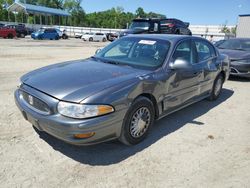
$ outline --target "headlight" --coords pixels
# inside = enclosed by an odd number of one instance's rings
[[[94,105],[76,104],[75,103],[63,102],[62,101],[58,103],[58,107],[57,108],[59,113],[65,116],[73,118],[82,119],[87,118],[94,117],[114,112],[114,108],[112,106],[106,105]]]

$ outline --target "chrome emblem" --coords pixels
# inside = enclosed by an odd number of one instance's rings
[[[29,95],[28,96],[28,101],[30,105],[33,105],[34,103],[33,96]]]

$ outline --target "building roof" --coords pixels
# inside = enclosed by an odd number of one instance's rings
[[[7,8],[9,10],[7,11],[19,12],[23,12],[32,14],[45,15],[53,15],[66,16],[70,16],[70,14],[66,11],[65,10],[52,8],[41,6],[29,4],[19,3],[21,2],[15,2]]]
[[[245,14],[243,15],[239,15],[239,17],[250,17],[250,14]]]

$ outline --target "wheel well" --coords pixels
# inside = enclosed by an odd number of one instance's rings
[[[142,93],[144,94],[140,94],[137,98],[143,96],[141,97],[145,97],[149,99],[153,104],[155,112],[155,119],[157,119],[159,115],[159,112],[157,102],[155,98],[152,94],[146,93]]]

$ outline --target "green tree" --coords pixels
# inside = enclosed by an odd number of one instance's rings
[[[147,14],[145,13],[143,8],[139,7],[136,11],[136,17],[143,18],[147,17]]]

